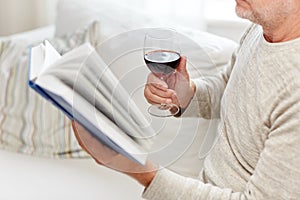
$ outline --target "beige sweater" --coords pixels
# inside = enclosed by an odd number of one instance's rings
[[[196,81],[197,91],[195,96],[188,109],[187,113],[199,108],[198,116],[209,118],[220,116],[221,121],[219,129],[219,136],[217,144],[205,161],[204,168],[201,176],[202,180],[195,180],[183,177],[165,169],[159,171],[151,184],[143,194],[144,199],[176,200],[181,199],[201,199],[205,200],[216,199],[228,200],[249,199],[265,200],[290,199],[300,200],[300,38],[292,41],[281,43],[269,43],[264,39],[261,26],[253,25],[247,32],[242,40],[240,48],[233,57],[231,64],[223,73],[218,76],[202,79]]]

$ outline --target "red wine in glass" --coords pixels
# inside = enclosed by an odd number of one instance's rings
[[[180,60],[180,54],[176,52],[172,51],[162,50],[154,50],[156,51],[151,51],[145,54],[144,57],[145,62],[148,67],[153,74],[159,77],[163,76],[167,76],[173,73],[179,64]]]
[[[166,82],[166,80],[171,74],[175,72],[175,70],[179,64],[180,60],[180,49],[178,43],[177,33],[175,30],[166,28],[159,28],[155,29],[151,29],[146,33],[144,41],[144,60],[147,66],[151,72],[162,80]],[[154,104],[149,107],[148,111],[151,115],[159,117],[167,117],[176,115],[179,111],[179,107],[174,104],[160,104],[156,105]]]

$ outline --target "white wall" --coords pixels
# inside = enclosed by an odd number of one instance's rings
[[[238,41],[240,37],[249,23],[246,22],[237,18],[234,10],[235,6],[235,2],[231,0],[185,0],[184,3],[180,0],[106,0],[139,8],[146,12],[161,16],[164,18],[170,18],[180,24],[203,30]],[[0,36],[7,35],[28,30],[45,25],[52,24],[55,20],[56,3],[60,0],[0,0]]]
[[[58,0],[0,0],[0,36],[28,30],[45,25],[53,23],[55,19],[55,10]],[[184,4],[181,0],[108,0],[142,9],[142,10],[152,14],[161,16],[164,18],[170,18],[180,24],[204,30],[204,10],[203,12],[204,4],[204,0],[185,0]]]
[[[52,23],[55,18],[55,12],[56,4],[58,0],[0,0],[0,34],[1,36],[24,31]]]
[[[151,13],[173,21],[181,25],[202,30],[205,30],[204,15],[205,4],[205,0],[183,0],[185,1],[179,0],[144,0],[144,4],[143,9]]]
[[[206,30],[211,33],[231,39],[237,42],[239,42],[240,39],[247,27],[249,26],[250,22],[246,20],[240,18],[236,15],[235,10],[236,2],[233,0],[206,0],[205,17],[206,25]]]
[[[205,30],[204,15],[205,1],[209,0],[184,0],[184,2],[181,0],[104,0],[107,1],[114,2],[128,6],[132,6],[138,8],[142,10],[148,14],[152,14],[152,15],[161,17],[163,19],[167,19],[167,21],[173,21],[180,25],[182,25],[202,30]]]

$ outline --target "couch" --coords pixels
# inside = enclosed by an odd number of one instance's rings
[[[14,44],[14,48],[24,48],[20,51],[5,51],[5,45],[0,48],[0,58],[1,68],[9,68],[11,62],[22,58],[25,62],[28,55],[28,48],[46,39],[50,39],[60,50],[62,54],[79,45],[78,40],[87,41],[96,41],[100,52],[104,44],[110,44],[111,38],[117,37],[121,34],[142,28],[165,26],[176,28],[184,37],[189,39],[205,53],[201,54],[192,48],[184,51],[190,60],[188,68],[193,78],[215,74],[224,68],[229,60],[232,53],[238,45],[234,41],[199,30],[191,29],[187,27],[179,26],[174,22],[161,20],[135,9],[102,1],[88,0],[83,2],[76,0],[60,0],[57,9],[57,18],[55,24],[30,31],[0,38],[2,44]],[[10,140],[5,137],[1,138],[0,149],[1,160],[0,171],[0,185],[1,189],[0,198],[9,200],[16,199],[84,199],[139,199],[143,188],[134,181],[123,175],[96,165],[84,152],[71,154],[67,156],[47,154],[51,149],[48,144],[44,145],[44,140],[39,139],[39,134],[45,133],[50,126],[37,127],[34,140],[39,141],[34,149],[30,148],[16,148],[5,146]],[[163,120],[163,127],[158,127],[160,134],[155,144],[156,148],[152,155],[154,160],[174,171],[185,176],[196,178],[202,167],[203,160],[214,144],[217,137],[216,132],[218,120],[208,120],[191,118],[183,119],[168,118]],[[67,136],[56,136],[60,138],[64,137],[57,148],[70,150],[65,141],[72,141],[72,148],[79,150],[71,131],[66,132],[66,129],[70,130],[70,125],[64,117],[61,122],[65,123],[62,127],[63,131]],[[135,57],[120,61],[118,67],[129,66]],[[144,81],[147,73],[135,75],[140,81]],[[0,130],[4,132],[1,127],[4,114],[0,112]],[[46,139],[51,140],[54,135],[46,135]],[[2,89],[0,96],[4,98],[6,94]],[[147,105],[145,100],[141,97],[142,105]],[[1,70],[1,75],[5,76],[5,70]],[[16,94],[16,98],[22,100],[22,97]],[[132,84],[129,80],[123,84]],[[46,120],[48,116],[40,115]],[[45,104],[45,109],[48,109],[48,104]],[[15,137],[15,144],[19,138]],[[10,131],[14,132],[13,127]]]

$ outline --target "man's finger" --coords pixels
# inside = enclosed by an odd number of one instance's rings
[[[152,104],[167,104],[172,103],[172,99],[171,99],[173,91],[172,93],[171,91],[166,95],[161,93],[161,91],[156,91],[153,93],[150,89],[149,87],[146,87],[144,91],[144,95],[149,103]],[[163,96],[158,96],[161,95]],[[158,94],[160,95],[157,95]]]

